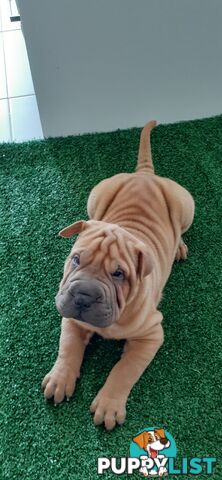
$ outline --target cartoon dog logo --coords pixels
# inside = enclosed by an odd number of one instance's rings
[[[139,447],[147,452],[149,456],[142,458],[150,458],[154,460],[157,459],[161,460],[168,457],[164,455],[158,453],[162,450],[170,447],[170,442],[165,433],[164,429],[156,429],[148,431],[144,431],[133,438],[133,440]],[[152,476],[157,475],[162,476],[168,474],[167,468],[161,466],[158,471],[154,469],[147,471],[147,467],[142,467],[139,472],[143,473],[145,477],[149,475]]]

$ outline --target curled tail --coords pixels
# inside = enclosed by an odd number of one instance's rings
[[[140,140],[139,150],[136,171],[139,171],[144,170],[152,173],[154,170],[151,151],[150,136],[151,130],[156,126],[157,122],[155,121],[149,121],[144,127],[141,133]]]

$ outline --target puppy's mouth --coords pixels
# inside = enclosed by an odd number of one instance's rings
[[[105,328],[111,325],[115,319],[114,318],[114,313],[112,304],[103,288],[95,282],[87,283],[83,281],[76,281],[69,285],[66,289],[59,291],[56,297],[56,305],[57,309],[62,316],[66,318],[72,318],[99,328]]]
[[[150,454],[151,458],[153,458],[157,457],[157,450],[156,450],[151,447],[150,448]]]

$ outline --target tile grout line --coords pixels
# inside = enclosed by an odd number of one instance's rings
[[[23,35],[21,21],[14,26],[14,28],[7,28],[7,26],[3,26],[1,23],[0,30],[0,36],[2,36],[3,58],[3,62],[4,64],[3,69],[5,76],[5,81],[6,96],[0,98],[0,102],[2,100],[6,100],[7,104],[7,109],[9,132],[9,137],[11,142],[16,141],[14,137],[13,128],[13,113],[12,106],[10,100],[16,99],[16,98],[20,99],[28,97],[32,97],[36,99],[35,89],[33,93],[16,95],[9,96],[9,81],[7,73],[7,67],[5,46],[5,42],[7,37],[4,36],[5,32],[7,34],[10,32],[18,32],[20,31]],[[41,135],[44,133],[42,131]],[[41,126],[41,130],[42,130],[42,126]],[[41,122],[40,120],[40,126]],[[1,16],[1,11],[0,14]],[[25,47],[26,49],[26,44]],[[39,111],[38,114],[39,116]]]
[[[12,123],[10,107],[9,97],[8,84],[7,74],[6,65],[5,47],[4,42],[4,35],[2,35],[3,56],[4,64],[4,68],[6,84],[7,102],[8,106],[9,126],[10,137],[10,141],[13,141],[13,134]]]
[[[21,30],[21,25],[20,27],[16,29],[17,28],[11,29],[6,29],[0,30],[0,33],[4,33],[13,32]]]
[[[29,93],[31,94],[26,94],[14,96],[10,96],[10,97],[8,96],[0,98],[0,100],[14,99],[26,97],[33,96],[35,96],[35,93]]]

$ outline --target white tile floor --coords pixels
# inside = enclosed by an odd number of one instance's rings
[[[19,142],[33,139],[43,138],[42,129],[29,64],[24,38],[21,30],[21,26],[20,22],[10,22],[10,15],[18,15],[17,8],[14,0],[0,0],[0,142],[7,141],[14,141]]]

